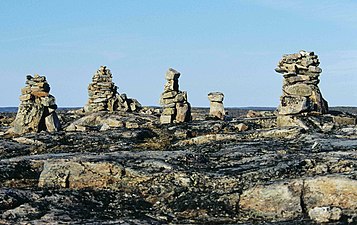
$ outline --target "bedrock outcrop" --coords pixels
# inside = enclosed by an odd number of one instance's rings
[[[342,124],[340,120],[333,120],[333,115],[323,115],[318,126],[312,116],[306,123],[310,127],[277,127],[273,112],[249,112],[250,118],[246,117],[247,111],[230,109],[231,121],[213,120],[204,120],[209,109],[192,109],[193,122],[163,125],[159,121],[160,114],[112,112],[98,112],[83,116],[70,112],[58,112],[65,130],[72,125],[81,129],[49,133],[30,133],[15,137],[0,133],[0,222],[5,224],[22,223],[64,223],[181,224],[240,224],[314,224],[314,221],[335,224],[357,223],[357,162],[356,158],[357,138],[357,125]],[[1,131],[8,128],[1,125]],[[240,129],[244,124],[248,129]]]

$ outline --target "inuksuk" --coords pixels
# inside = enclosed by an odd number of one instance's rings
[[[85,105],[84,110],[86,112],[111,111],[120,111],[131,112],[140,111],[141,107],[140,103],[135,99],[131,99],[126,96],[126,94],[119,94],[117,90],[117,86],[113,83],[112,78],[112,74],[110,70],[105,66],[101,66],[94,75],[92,79],[92,83],[89,84],[88,89],[89,99],[87,104]]]
[[[181,74],[175,70],[171,68],[166,72],[165,79],[166,77],[166,83],[164,87],[164,91],[161,95],[160,101],[160,105],[163,106],[163,111],[159,121],[163,124],[187,122],[192,120],[191,113],[191,107],[187,99],[187,92],[179,90],[179,84],[178,80]]]
[[[320,63],[318,57],[314,52],[301,51],[295,54],[284,55],[278,64],[278,68],[274,69],[277,73],[282,73],[284,78],[283,85],[283,93],[280,99],[280,104],[278,108],[278,126],[294,125],[296,117],[303,116],[320,115],[328,112],[328,104],[322,96],[318,86],[319,82],[319,76],[322,71],[319,65]]]
[[[225,116],[225,112],[223,104],[224,96],[224,94],[220,92],[212,92],[208,94],[208,98],[210,102],[210,107],[209,116],[215,118],[222,120],[224,120]]]
[[[54,132],[60,130],[61,125],[57,115],[55,111],[57,108],[55,101],[55,97],[49,94],[50,90],[50,86],[46,80],[46,76],[40,76],[37,74],[33,77],[27,74],[26,86],[21,89],[20,103],[17,114],[12,127],[9,132],[13,132],[19,134],[31,132],[38,132],[43,131]]]

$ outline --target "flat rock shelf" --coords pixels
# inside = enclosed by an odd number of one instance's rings
[[[143,107],[139,113],[117,112],[96,112],[88,114],[77,114],[75,110],[57,110],[64,131],[17,134],[6,133],[15,117],[14,113],[0,113],[0,224],[24,223],[35,224],[186,224],[305,224],[325,223],[330,224],[357,224],[357,129],[354,108],[342,108],[344,112],[333,113],[333,107],[328,114],[303,118],[305,126],[278,127],[274,111],[251,111],[243,109],[225,109],[227,114],[224,120],[209,117],[209,108],[192,108],[192,122],[160,124],[161,108]]]

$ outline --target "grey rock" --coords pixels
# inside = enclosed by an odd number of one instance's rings
[[[43,131],[53,132],[61,130],[61,125],[56,113],[57,106],[55,103],[55,97],[49,94],[49,86],[44,76],[35,75],[34,77],[30,76],[27,77],[27,86],[21,90],[23,94],[20,98],[21,102],[14,122],[13,127],[9,132],[13,132],[18,134],[22,134],[32,132],[38,132]]]
[[[160,105],[163,106],[163,111],[159,121],[163,124],[168,124],[176,122],[177,123],[187,122],[192,120],[190,103],[188,103],[187,92],[183,91],[179,91],[178,77],[180,77],[180,73],[175,70],[171,68],[166,72],[165,77],[167,81],[164,87],[164,91],[161,95],[160,100]]]

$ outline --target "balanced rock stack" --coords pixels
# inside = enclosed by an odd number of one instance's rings
[[[285,125],[289,125],[289,121],[293,121],[293,116],[316,115],[324,114],[328,112],[328,104],[323,98],[318,86],[319,82],[319,76],[322,71],[319,65],[320,63],[318,57],[314,52],[300,51],[299,53],[286,55],[279,61],[278,66],[275,71],[283,74],[284,79],[283,86],[283,95],[281,96],[280,103],[278,110],[278,125],[284,126]]]
[[[25,87],[21,89],[22,94],[20,97],[20,103],[16,117],[14,122],[11,131],[15,133],[20,134],[31,132],[49,131],[50,132],[58,131],[60,128],[60,122],[56,113],[57,106],[55,103],[55,97],[49,94],[50,88],[45,76],[40,76],[36,74],[34,77],[27,75],[27,79]]]
[[[179,85],[178,80],[181,74],[175,70],[171,68],[166,72],[165,77],[167,81],[164,87],[164,92],[161,94],[160,103],[163,107],[163,111],[159,121],[163,124],[176,123],[187,122],[192,120],[191,113],[191,109],[190,105],[187,100],[187,92],[179,90]]]
[[[210,102],[210,110],[209,115],[214,118],[217,118],[221,120],[224,120],[225,116],[225,112],[223,104],[224,96],[224,94],[220,92],[212,92],[208,94],[208,98]]]
[[[112,81],[112,74],[110,70],[105,66],[101,66],[96,72],[92,79],[92,83],[88,87],[89,100],[84,109],[85,112],[111,111],[127,111],[131,112],[138,111],[142,108],[140,104],[136,99],[131,99],[127,98],[126,94],[120,95],[117,91],[117,87]]]

